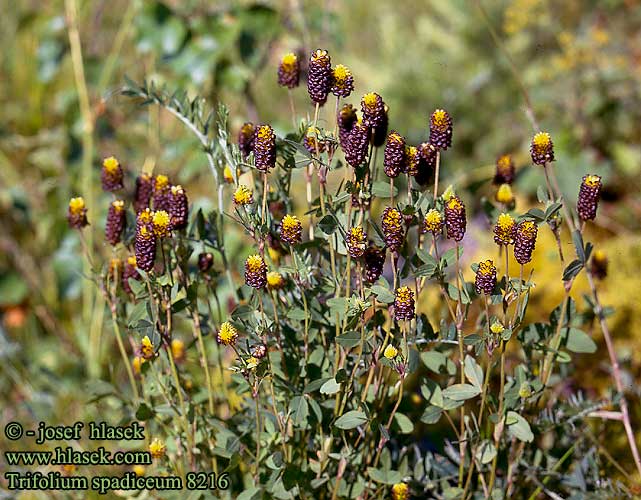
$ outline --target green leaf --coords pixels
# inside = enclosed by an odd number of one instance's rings
[[[361,335],[360,332],[354,331],[349,331],[337,337],[336,338],[336,342],[342,346],[346,348],[351,348],[359,344],[361,339]]]
[[[483,440],[478,447],[475,455],[477,459],[481,464],[485,464],[489,463],[493,460],[497,453],[497,451],[493,443],[489,440]]]
[[[330,378],[322,378],[313,381],[308,384],[305,387],[303,392],[306,393],[310,393],[320,389],[329,379]]]
[[[309,412],[307,400],[304,396],[295,396],[291,401],[290,405],[290,409],[292,417],[294,424],[300,427],[305,423]]]
[[[135,414],[137,420],[145,421],[153,418],[154,414],[154,410],[147,405],[147,404],[143,402],[139,406]]]
[[[594,353],[597,349],[597,345],[591,337],[585,332],[576,328],[569,328],[567,335],[566,348],[570,351],[577,353]]]
[[[540,185],[538,186],[537,187],[537,197],[538,201],[542,203],[546,203],[549,200],[548,195],[546,188]]]
[[[572,238],[578,260],[583,264],[585,264],[586,260],[583,241],[580,230],[575,230],[572,234]]]
[[[366,423],[368,419],[363,411],[352,410],[344,414],[335,421],[334,426],[340,429],[346,430],[355,428]]]
[[[321,386],[320,391],[323,394],[330,395],[334,394],[338,392],[340,388],[340,384],[338,384],[334,378],[331,378],[328,380]]]
[[[143,301],[136,304],[128,318],[128,325],[131,327],[139,322],[138,321],[144,318],[148,318],[147,303]]]
[[[442,391],[439,385],[434,381],[430,379],[426,379],[421,388],[421,393],[428,403],[437,407],[443,408],[443,400]]]
[[[414,425],[410,419],[405,415],[401,413],[396,413],[394,416],[394,421],[398,426],[401,434],[410,434],[414,429]]]
[[[391,485],[401,482],[402,477],[399,471],[392,470],[386,469],[387,470],[376,469],[372,467],[368,467],[367,472],[370,478],[374,481],[380,483]]]
[[[438,261],[428,252],[425,249],[421,248],[416,248],[416,253],[423,263],[434,266],[435,268],[438,264]]]
[[[298,308],[294,308],[289,311],[287,315],[287,318],[294,320],[300,321],[304,321],[307,317],[303,309]]]
[[[584,265],[580,260],[576,259],[569,264],[565,269],[563,273],[563,278],[562,276],[563,281],[569,281],[572,279],[583,269]]]
[[[469,384],[462,384],[461,383],[450,386],[443,390],[443,396],[444,396],[456,401],[463,401],[474,397],[481,393],[481,389]]]
[[[426,367],[435,373],[440,374],[448,373],[448,374],[452,375],[456,372],[456,368],[453,362],[442,353],[438,351],[429,351],[427,352],[423,352],[420,356],[422,361]]]
[[[464,365],[464,369],[465,375],[468,381],[481,391],[484,377],[482,368],[478,364],[475,359],[468,355],[466,355]]]
[[[421,417],[421,421],[427,424],[434,424],[438,422],[442,413],[442,409],[438,407],[430,405],[424,411]]]
[[[534,437],[529,424],[521,415],[513,411],[508,411],[506,418],[506,422],[508,431],[515,438],[525,442],[529,442],[533,441]],[[511,421],[514,423],[507,423]]]
[[[394,294],[385,287],[378,285],[372,286],[372,292],[376,295],[378,300],[381,302],[389,304],[394,302],[395,298]]]
[[[390,186],[389,182],[381,181],[377,181],[372,186],[372,195],[379,198],[390,198]],[[394,197],[398,196],[398,189],[394,186]]]
[[[334,233],[338,225],[337,219],[333,215],[329,214],[321,219],[318,224],[318,228],[326,234],[330,235]]]

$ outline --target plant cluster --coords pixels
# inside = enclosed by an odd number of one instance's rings
[[[428,116],[425,142],[411,146],[399,131],[403,124],[377,92],[366,92],[357,105],[346,103],[357,83],[348,67],[333,64],[329,52],[317,49],[306,62],[307,86],[314,118],[301,120],[290,101],[295,130],[281,136],[270,124],[246,122],[231,142],[225,107],[209,113],[204,100],[129,81],[122,93],[162,107],[185,124],[200,142],[216,184],[216,211],[191,210],[186,190],[161,173],[138,172],[133,193],[125,193],[130,173],[114,157],[103,160],[102,189],[114,194],[105,223],[105,239],[113,248],[113,258],[105,264],[92,263],[97,283],[110,307],[115,336],[132,389],[120,395],[132,417],[146,421],[155,438],[150,448],[162,468],[181,474],[200,469],[229,474],[231,490],[245,498],[536,498],[541,491],[587,491],[610,495],[630,494],[633,485],[601,477],[602,462],[591,421],[612,418],[624,425],[635,461],[641,471],[619,369],[597,290],[597,280],[607,276],[607,260],[584,241],[585,227],[596,216],[602,184],[598,174],[582,177],[576,209],[567,205],[556,183],[554,146],[550,134],[536,130],[530,149],[533,168],[542,170],[547,183],[538,190],[540,206],[517,212],[511,187],[516,171],[510,154],[500,154],[487,188],[494,198],[482,207],[457,186],[439,187],[449,149],[456,146],[453,117],[441,108]],[[612,398],[590,401],[581,394],[561,398],[563,378],[572,368],[572,353],[594,353],[597,345],[583,327],[596,320],[602,327],[618,392]],[[526,322],[528,302],[535,293],[536,268],[526,272],[542,230],[553,232],[563,272],[564,301],[548,317]],[[472,281],[462,265],[468,222],[478,213],[487,223],[486,239],[496,242],[496,252],[471,265]],[[291,93],[299,87],[303,65],[295,53],[284,55],[277,69],[278,83]],[[251,251],[239,267],[224,242],[230,226],[244,233]],[[80,197],[69,202],[68,223],[82,232],[92,215]],[[592,292],[581,309],[571,295],[575,278],[584,271]],[[561,240],[571,234],[577,258],[571,260],[563,254]],[[296,190],[304,179],[306,206],[299,206]]]

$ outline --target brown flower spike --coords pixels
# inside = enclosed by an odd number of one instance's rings
[[[293,53],[289,53],[283,56],[278,67],[278,85],[291,89],[296,87],[299,85],[300,71],[300,65],[297,56]]]

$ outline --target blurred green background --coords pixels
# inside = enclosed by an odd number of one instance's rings
[[[354,72],[356,92],[347,100],[356,104],[365,92],[378,91],[390,107],[390,125],[415,144],[426,139],[429,114],[437,107],[448,109],[454,120],[454,146],[443,161],[444,181],[469,190],[470,213],[479,211],[481,196],[493,196],[491,188],[478,182],[491,177],[496,156],[513,152],[519,173],[515,188],[518,211],[536,202],[536,187],[544,181],[540,170],[530,166],[528,144],[534,131],[526,113],[526,94],[541,128],[550,132],[555,142],[557,174],[566,196],[574,201],[581,176],[589,171],[603,176],[606,187],[598,218],[588,233],[610,258],[610,275],[602,286],[603,303],[617,307],[611,321],[624,366],[637,375],[641,361],[641,317],[639,268],[641,264],[641,193],[641,2],[634,0],[526,0],[478,2],[466,1],[381,2],[362,0],[247,2],[170,1],[166,2],[113,0],[85,2],[25,1],[5,5],[0,21],[0,256],[0,402],[3,421],[38,418],[52,421],[91,417],[106,408],[87,404],[86,380],[111,377],[111,329],[103,328],[104,304],[91,283],[84,279],[79,236],[66,228],[66,209],[69,197],[83,194],[88,204],[93,242],[106,259],[111,253],[101,240],[108,197],[99,190],[100,159],[115,154],[133,175],[145,165],[186,186],[193,203],[211,207],[215,187],[200,148],[179,122],[155,107],[142,107],[117,93],[126,75],[135,81],[150,80],[206,98],[210,106],[223,101],[230,107],[232,132],[248,119],[271,122],[280,136],[291,126],[287,92],[276,85],[276,67],[282,54],[293,50],[305,54],[318,47],[329,49],[333,63],[344,63]],[[541,250],[537,255],[535,279],[539,284],[531,315],[547,313],[561,298],[558,263]],[[595,370],[588,360],[579,385],[599,392],[610,384],[605,367]],[[314,114],[304,84],[293,92],[299,116]],[[333,127],[333,105],[326,105],[320,121]],[[490,247],[486,238],[472,241],[473,253]],[[471,222],[480,234],[486,222],[480,214]],[[554,248],[547,230],[540,247]],[[240,248],[244,243],[237,234],[230,243]],[[581,301],[581,283],[574,295]]]

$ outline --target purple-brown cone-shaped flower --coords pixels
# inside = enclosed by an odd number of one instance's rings
[[[153,201],[153,207],[154,211],[162,210],[167,211],[169,210],[169,197],[171,185],[167,176],[160,174],[154,178]]]
[[[171,186],[169,197],[169,207],[170,225],[171,229],[182,229],[186,227],[188,222],[188,206],[189,204],[187,196],[181,185]]]
[[[367,283],[373,283],[377,281],[382,274],[386,258],[385,252],[385,248],[381,248],[370,243],[364,254],[364,259],[365,263],[364,270],[364,278]]]
[[[338,97],[348,97],[354,89],[353,76],[350,70],[346,66],[339,64],[332,71],[331,90],[334,95]]]
[[[384,145],[387,137],[389,123],[388,108],[386,104],[384,108],[384,113],[382,123],[378,126],[372,129],[372,134],[371,141],[373,147],[380,147]]]
[[[244,159],[248,157],[253,150],[255,135],[255,127],[253,123],[249,122],[245,122],[239,131],[238,138],[238,142],[239,148],[241,155]]]
[[[361,110],[363,114],[363,123],[371,128],[379,128],[383,125],[385,118],[385,104],[382,98],[378,93],[371,92],[364,95],[361,101]]]
[[[326,50],[318,49],[311,54],[308,71],[308,92],[311,99],[315,104],[323,105],[326,101],[330,90],[332,77],[331,58]]]
[[[68,212],[67,216],[68,222],[70,227],[74,229],[81,229],[85,227],[89,224],[87,218],[87,209],[85,205],[84,199],[81,197],[71,198],[68,207]]]
[[[300,69],[298,58],[294,53],[288,53],[282,57],[278,69],[278,85],[291,89],[296,87],[299,85]]]
[[[549,162],[554,161],[553,143],[550,135],[546,132],[539,132],[533,137],[530,148],[531,156],[533,163],[540,165],[544,165]]]
[[[428,232],[437,235],[441,234],[444,223],[442,214],[438,210],[433,208],[428,211],[424,218],[422,229],[423,232],[427,233]]]
[[[350,104],[346,104],[342,106],[337,118],[339,143],[344,152],[349,146],[349,136],[354,126],[358,120],[356,109]]]
[[[347,147],[344,151],[347,163],[354,168],[359,166],[364,163],[367,155],[369,135],[369,129],[361,123],[355,123],[349,136]]]
[[[263,259],[260,255],[256,254],[248,257],[245,263],[245,282],[248,286],[259,289],[265,287],[267,282],[267,267]]]
[[[514,254],[515,258],[519,264],[526,264],[530,262],[532,257],[532,253],[535,247],[538,230],[537,225],[531,221],[522,221],[517,224],[514,241]]]
[[[123,188],[123,176],[124,178],[122,167],[116,158],[112,156],[104,159],[101,171],[101,182],[103,191],[113,192]]]
[[[153,192],[153,179],[148,173],[143,173],[137,177],[134,196],[134,208],[137,214],[149,207],[149,205]]]
[[[384,171],[387,176],[391,178],[396,178],[402,171],[405,161],[405,139],[395,131],[392,131],[388,136],[384,154]]]
[[[514,181],[515,173],[515,167],[514,162],[511,155],[507,154],[499,156],[496,162],[496,169],[494,178],[493,182],[497,185],[506,184],[510,184]]]
[[[403,172],[410,176],[416,176],[418,173],[421,160],[420,154],[417,147],[413,146],[406,146],[404,167],[403,168]]]
[[[601,177],[597,175],[587,175],[583,177],[579,192],[577,204],[577,211],[581,221],[594,220],[596,216],[602,185]]]
[[[447,150],[451,146],[452,136],[452,120],[448,112],[442,109],[437,109],[432,114],[430,118],[430,135],[429,142],[434,146],[439,149]]]
[[[153,212],[147,208],[138,215],[134,247],[137,267],[147,272],[151,271],[154,266],[156,251],[156,237],[154,232],[153,219]]]
[[[391,207],[386,207],[383,212],[381,225],[385,240],[386,246],[393,252],[399,249],[403,242],[405,234],[403,223],[403,217],[401,213],[398,209]]]
[[[475,285],[476,293],[479,294],[483,293],[490,296],[497,282],[497,270],[492,260],[488,259],[488,260],[480,262],[475,279]]]
[[[418,147],[418,151],[420,160],[418,163],[418,171],[414,179],[421,185],[424,185],[428,183],[435,169],[438,150],[436,147],[428,142],[423,142]]]
[[[409,320],[414,319],[415,313],[415,304],[413,291],[408,286],[403,286],[396,290],[394,305],[394,316],[396,321]]]
[[[494,234],[494,240],[497,245],[511,245],[514,241],[516,230],[516,224],[513,218],[508,213],[503,213],[499,215],[496,225],[493,230]]]
[[[116,200],[110,204],[107,216],[105,230],[105,239],[113,246],[114,246],[121,241],[122,234],[124,230],[126,221],[126,214],[124,208],[124,201],[120,200]]]
[[[291,245],[299,244],[302,240],[302,225],[299,219],[295,216],[287,214],[281,221],[279,229],[281,239]]]
[[[271,169],[275,167],[276,159],[276,137],[271,125],[262,125],[256,130],[253,148],[256,168],[265,173],[269,173]]]
[[[445,204],[445,222],[447,230],[447,237],[458,242],[462,240],[466,230],[466,212],[464,204],[458,196],[452,196]]]
[[[358,226],[356,227],[352,227],[346,235],[345,239],[347,250],[349,254],[352,258],[358,258],[362,257],[365,252],[367,244],[367,234],[364,232],[362,227]]]

